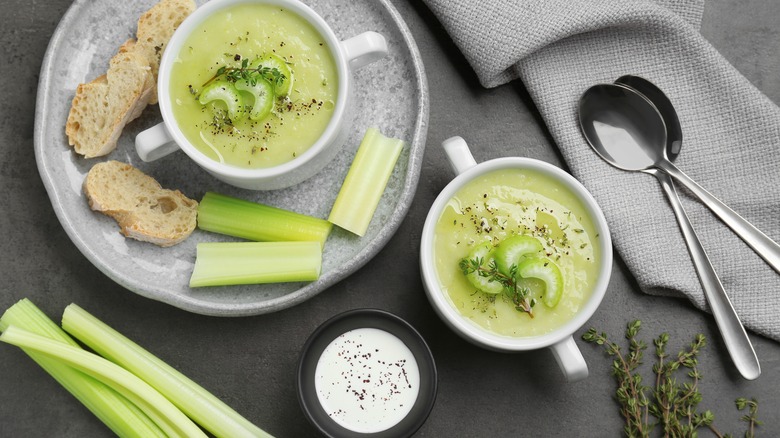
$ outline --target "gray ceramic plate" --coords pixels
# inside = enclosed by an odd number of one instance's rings
[[[107,276],[131,291],[196,313],[221,316],[255,315],[284,309],[312,297],[360,268],[382,248],[399,226],[413,198],[420,171],[428,120],[427,84],[420,56],[410,32],[398,13],[387,0],[303,0],[327,20],[341,40],[371,29],[387,37],[390,52],[388,57],[355,72],[355,106],[352,133],[340,154],[319,174],[297,186],[277,191],[257,192],[233,188],[211,177],[178,152],[152,163],[143,163],[136,154],[133,143],[137,133],[162,121],[157,106],[149,106],[141,117],[126,127],[115,151],[105,157],[87,160],[75,154],[68,145],[64,127],[76,86],[105,72],[108,61],[122,42],[134,35],[137,19],[155,1],[104,1],[76,0],[63,18],[51,40],[43,63],[38,93],[35,129],[35,150],[39,171],[61,224],[80,251]],[[80,188],[85,175],[94,163],[112,159],[130,163],[156,178],[164,187],[179,189],[191,198],[200,199],[206,191],[214,191],[275,206],[318,217],[326,218],[365,130],[376,125],[384,134],[406,140],[408,144],[401,156],[366,235],[360,238],[335,227],[324,248],[322,274],[317,282],[204,288],[190,289],[187,284],[194,264],[196,243],[231,239],[198,230],[184,242],[169,249],[124,238],[113,220],[90,210]]]

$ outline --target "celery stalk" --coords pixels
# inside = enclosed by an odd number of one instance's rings
[[[190,281],[190,287],[247,284],[314,281],[319,278],[322,260],[322,250],[319,242],[213,242],[198,244],[195,264]]]
[[[152,420],[130,401],[109,387],[90,376],[55,359],[38,352],[24,348],[25,353],[37,363],[119,437],[165,437],[164,433]],[[80,346],[28,299],[23,299],[7,309],[0,320],[0,331],[5,331],[9,326],[13,325],[74,347]]]
[[[386,137],[375,128],[368,128],[355,156],[330,213],[328,221],[359,236],[364,235],[380,201],[399,156],[404,146],[404,142],[398,139]]]
[[[255,241],[317,241],[323,246],[333,226],[328,221],[282,209],[227,196],[208,191],[203,198],[198,207],[198,227],[203,230],[242,238]]]
[[[12,325],[7,328],[0,336],[0,340],[19,347],[35,351],[57,360],[89,375],[111,387],[132,402],[142,410],[170,437],[206,437],[202,430],[169,401],[147,383],[125,369],[99,356],[74,346],[42,336]]]
[[[218,437],[238,438],[243,437],[269,437],[269,435],[251,423],[219,399],[166,363],[124,336],[75,304],[70,304],[64,311],[62,321],[63,328],[102,356],[132,372],[153,386],[201,426]]]

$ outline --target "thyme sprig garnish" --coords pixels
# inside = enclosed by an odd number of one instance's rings
[[[711,411],[698,412],[697,407],[703,398],[698,386],[702,376],[698,368],[698,355],[707,342],[703,334],[698,334],[688,348],[681,350],[674,359],[666,350],[670,335],[663,333],[654,341],[656,361],[652,367],[655,378],[655,388],[642,384],[642,377],[637,371],[648,345],[636,338],[642,323],[637,320],[627,324],[625,336],[629,343],[627,352],[623,352],[620,346],[608,340],[606,333],[599,333],[591,327],[582,337],[584,341],[603,346],[606,354],[613,357],[612,372],[618,384],[615,396],[625,421],[624,432],[628,437],[648,437],[656,425],[662,428],[664,437],[696,437],[698,428],[706,427],[719,438],[726,438],[732,435],[720,433],[713,425],[715,417]],[[737,398],[736,405],[738,410],[749,410],[741,419],[749,424],[744,436],[748,438],[755,438],[755,428],[761,424],[757,417],[758,402],[754,399]],[[691,380],[680,383],[675,376],[680,370],[687,370],[686,375]]]
[[[513,304],[518,311],[528,313],[529,317],[534,318],[533,308],[536,304],[536,299],[532,298],[530,289],[526,287],[521,287],[516,280],[517,276],[517,265],[511,265],[509,276],[499,271],[496,262],[492,259],[485,265],[483,258],[463,258],[459,263],[459,267],[464,275],[475,273],[491,282],[498,282],[503,288],[503,293]]]
[[[223,77],[228,81],[234,83],[241,80],[245,80],[252,85],[256,85],[258,80],[262,78],[267,80],[274,86],[280,85],[287,77],[277,69],[261,65],[254,68],[249,68],[249,59],[245,58],[241,62],[241,67],[236,67],[222,66],[218,68],[214,75],[202,85],[203,88],[218,79]]]
[[[746,437],[753,438],[755,435],[755,428],[763,424],[757,419],[758,401],[753,398],[749,400],[745,398],[739,397],[735,402],[738,410],[742,411],[743,410],[748,409],[748,414],[742,416],[740,420],[748,423],[748,428],[745,434]]]

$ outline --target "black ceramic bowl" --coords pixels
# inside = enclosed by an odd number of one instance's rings
[[[313,426],[326,436],[342,438],[393,438],[410,436],[418,430],[426,420],[434,404],[437,391],[437,373],[433,357],[428,346],[420,334],[408,323],[399,317],[385,311],[374,309],[357,309],[337,315],[322,324],[309,338],[305,344],[299,362],[297,384],[299,402],[304,413]],[[420,388],[412,409],[400,422],[385,430],[373,433],[363,433],[350,430],[340,425],[331,418],[321,405],[315,389],[315,373],[319,359],[326,348],[336,338],[349,331],[363,328],[373,328],[383,330],[393,335],[403,342],[412,353],[417,363],[420,375]]]

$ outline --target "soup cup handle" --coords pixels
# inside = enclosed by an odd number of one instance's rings
[[[467,144],[463,138],[458,136],[457,136],[444,140],[441,145],[444,149],[451,167],[456,174],[460,174],[477,164],[471,153]]]
[[[385,57],[388,52],[388,48],[386,40],[381,34],[371,31],[367,31],[341,42],[341,48],[351,68],[358,69]]]
[[[569,336],[563,340],[550,346],[550,348],[558,364],[566,378],[570,382],[581,380],[588,376],[588,367],[583,357],[572,336]]]
[[[148,162],[154,161],[163,157],[179,149],[179,147],[173,140],[168,131],[164,122],[143,131],[136,136],[135,143],[136,150],[139,156],[143,161]]]

